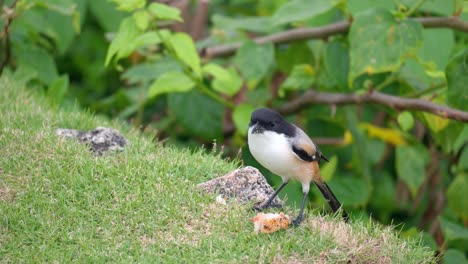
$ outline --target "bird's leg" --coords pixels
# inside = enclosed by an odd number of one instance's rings
[[[292,223],[294,227],[295,227],[299,226],[303,219],[303,214],[308,195],[308,191],[306,192],[304,192],[303,196],[302,205],[299,213],[297,217]]]
[[[267,202],[262,205],[258,207],[254,207],[255,210],[260,211],[269,207],[272,206],[271,204],[280,191],[287,185],[288,181],[284,182],[282,184],[275,192],[267,201]]]

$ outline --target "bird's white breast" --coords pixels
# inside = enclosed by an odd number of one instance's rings
[[[298,166],[297,158],[295,158],[292,152],[290,144],[287,137],[285,135],[270,131],[265,131],[260,134],[252,134],[252,128],[249,128],[248,139],[248,144],[251,153],[260,164],[272,172],[284,178],[288,179],[293,176],[295,168]]]

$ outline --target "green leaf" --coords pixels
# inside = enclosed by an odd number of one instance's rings
[[[19,64],[13,73],[11,79],[13,79],[18,83],[25,86],[27,83],[37,78],[38,74],[36,70],[22,64]]]
[[[380,139],[378,139],[368,138],[365,143],[366,155],[368,162],[372,165],[374,165],[381,161],[384,154],[385,154],[386,148],[386,144],[387,142]]]
[[[153,2],[148,6],[148,10],[152,15],[158,19],[163,20],[173,20],[177,21],[182,22],[183,20],[180,15],[180,10],[176,8],[172,7],[162,4]]]
[[[350,177],[335,177],[329,182],[329,186],[338,199],[340,201],[341,201],[344,207],[357,207],[366,205],[367,202],[370,197],[370,188],[362,178],[352,176]]]
[[[424,1],[424,2],[419,9],[419,10],[423,11],[427,11],[431,13],[434,13],[447,16],[451,16],[455,10],[454,9],[454,2],[457,2],[456,1],[436,0],[432,0],[430,1]]]
[[[105,31],[109,32],[113,32],[117,31],[122,20],[127,17],[128,13],[121,11],[117,10],[114,6],[110,1],[87,1],[88,6],[91,14],[95,17],[98,23],[103,29]]]
[[[247,135],[250,119],[251,113],[255,110],[254,106],[244,103],[243,104],[237,105],[232,114],[233,121],[239,133],[244,136]]]
[[[347,3],[347,10],[354,16],[361,12],[371,8],[383,8],[389,10],[393,10],[394,8],[394,3],[393,1],[383,0],[347,0],[346,5]]]
[[[464,221],[468,221],[468,199],[465,198],[468,192],[468,174],[460,173],[456,177],[450,185],[447,190],[447,200],[449,208],[454,211],[454,213],[461,217]],[[466,150],[466,148],[464,152],[468,153]]]
[[[363,177],[366,182],[370,185],[371,181],[370,161],[366,158],[358,158],[361,157],[366,157],[368,152],[368,147],[366,143],[366,138],[364,135],[362,130],[358,128],[358,121],[356,115],[353,108],[347,108],[345,113],[346,117],[346,123],[348,128],[352,135],[352,137],[355,142],[353,149],[353,156],[356,160],[355,159],[353,163],[357,165],[359,171]],[[346,139],[346,132],[345,137]]]
[[[457,54],[449,63],[445,71],[447,79],[448,86],[447,97],[448,103],[452,106],[465,111],[468,111],[468,53],[468,49],[467,49]]]
[[[136,37],[133,41],[133,42],[128,44],[130,48],[128,49],[133,51],[134,50],[140,47],[142,47],[150,45],[154,45],[158,44],[162,42],[161,38],[159,37],[162,31],[161,30],[159,35],[156,31],[150,31],[141,34]]]
[[[337,5],[343,1],[329,0],[316,0],[312,1],[308,0],[293,0],[286,3],[279,8],[275,13],[272,18],[275,25],[279,25],[292,22],[304,20],[314,17],[318,15],[326,12],[333,8]]]
[[[217,14],[215,14],[212,18],[213,23],[215,28],[226,30],[244,30],[252,32],[264,33],[268,33],[272,31],[272,25],[270,17],[250,17],[232,18]]]
[[[441,226],[442,231],[444,235],[444,239],[449,242],[452,241],[461,241],[467,243],[468,241],[468,229],[461,225],[457,223],[448,220],[442,217],[439,217],[439,219]]]
[[[462,251],[454,249],[449,249],[445,251],[443,257],[443,263],[446,264],[468,264],[468,261],[465,255]]]
[[[415,197],[425,178],[425,167],[428,162],[429,157],[428,156],[427,149],[420,147],[401,145],[396,148],[396,168],[398,177],[404,181],[408,187],[413,197]]]
[[[75,10],[77,4],[70,0],[64,0],[59,2],[49,2],[43,3],[44,7],[39,9],[39,7],[26,9],[20,16],[21,19],[15,19],[11,25],[10,31],[14,34],[21,32],[25,32],[22,34],[27,34],[26,39],[30,38],[28,42],[40,43],[44,48],[56,51],[62,56],[73,42],[75,31],[73,25],[73,15],[77,16],[79,13]],[[19,41],[12,37],[11,41]]]
[[[182,71],[180,66],[175,59],[165,57],[158,61],[153,63],[144,63],[136,64],[127,69],[121,76],[122,79],[126,81],[126,83],[134,85],[140,83],[146,84],[158,78],[163,74],[167,72],[176,71]]]
[[[399,125],[404,131],[408,131],[413,128],[414,124],[414,119],[411,113],[407,111],[403,111],[405,112],[401,112],[397,117],[397,120]]]
[[[113,0],[111,1],[117,4],[117,9],[119,10],[126,11],[130,12],[144,7],[146,3],[146,0]]]
[[[449,124],[449,119],[438,116],[430,113],[425,113],[425,111],[422,115],[427,122],[426,122],[428,127],[434,132],[439,132],[446,129]],[[444,102],[445,94],[441,94],[431,100],[434,103],[442,104],[443,106]]]
[[[465,144],[466,140],[468,137],[468,126],[464,125],[461,131],[458,132],[458,135],[453,143],[453,146],[452,151],[456,152],[457,151]],[[466,165],[468,169],[468,159]]]
[[[364,73],[370,74],[397,71],[407,57],[415,56],[423,41],[423,29],[420,23],[413,20],[405,20],[397,22],[388,10],[380,9],[371,9],[356,15],[350,29],[349,39],[350,41],[350,71],[347,83],[351,86],[355,78]]]
[[[200,63],[200,59],[196,49],[193,41],[191,37],[185,33],[177,33],[173,35],[169,40],[171,45],[175,52],[177,57],[184,63],[191,68],[196,75],[200,77],[201,75]]]
[[[220,139],[222,136],[222,120],[224,112],[224,108],[223,105],[202,94],[196,90],[185,93],[173,93],[168,95],[168,105],[170,112],[187,131],[189,133],[210,141],[216,139]]]
[[[212,85],[213,89],[221,93],[231,96],[235,94],[239,91],[242,86],[242,80],[234,68],[225,69],[218,65],[213,63],[211,63],[206,65],[202,68],[202,72],[206,74],[212,75],[214,78]]]
[[[141,32],[137,26],[133,17],[126,17],[121,23],[118,31],[115,37],[109,46],[106,57],[105,61],[105,65],[108,66],[113,57],[115,56],[115,60],[119,60],[119,59],[127,56],[134,50],[134,46],[132,44],[135,39]]]
[[[468,147],[464,147],[464,148],[461,153],[459,158],[458,167],[459,170],[468,170]],[[465,137],[465,141],[467,137]]]
[[[67,92],[69,84],[69,80],[68,75],[63,75],[55,80],[48,89],[47,92],[48,97],[51,99],[52,104],[57,106],[61,104]]]
[[[336,41],[329,42],[325,47],[323,54],[323,70],[328,76],[332,87],[337,87],[337,90],[342,91],[348,90],[348,85],[347,80],[349,72],[349,49],[347,45],[342,41]]]
[[[283,73],[288,74],[292,71],[295,65],[300,64],[309,64],[314,65],[314,60],[312,52],[307,43],[302,41],[303,42],[294,42],[288,45],[287,49],[278,49],[275,54],[276,56],[276,62],[279,68]]]
[[[274,64],[274,48],[272,43],[268,43],[263,45],[259,45],[252,41],[246,41],[240,48],[237,52],[235,56],[234,61],[243,76],[247,81],[247,87],[251,89],[255,88],[258,84],[267,74]]]
[[[145,31],[148,27],[150,22],[150,16],[147,10],[140,10],[133,13],[133,17],[137,26],[141,31]]]
[[[305,90],[309,88],[315,80],[315,70],[311,65],[307,64],[303,64],[299,65],[295,65],[291,73],[280,87],[279,91],[279,95],[282,97],[285,95],[286,91],[299,90]]]
[[[50,85],[59,77],[57,69],[54,58],[48,52],[41,48],[36,47],[32,45],[17,45],[13,46],[13,54],[17,61],[17,65],[25,70],[30,70],[37,73],[37,79],[44,84]]]
[[[320,172],[323,179],[328,182],[329,181],[332,179],[336,171],[338,163],[338,159],[336,155],[333,155],[329,160],[329,162],[325,163],[321,166]]]
[[[425,90],[435,86],[440,86],[445,83],[445,74],[443,70],[445,69],[452,53],[454,46],[454,34],[452,29],[424,29],[424,42],[417,54],[417,58],[406,60],[404,64],[399,71],[400,79],[404,79],[414,90],[419,91]]]
[[[424,42],[419,51],[417,56],[425,62],[434,63],[435,67],[434,71],[435,70],[444,70],[449,62],[454,46],[455,38],[453,30],[449,29],[424,29],[423,34]]]
[[[370,205],[374,208],[378,208],[380,215],[388,220],[393,210],[396,206],[398,204],[396,200],[396,187],[395,182],[391,175],[387,171],[383,171],[375,176],[373,180],[373,187],[372,198],[370,201]]]
[[[183,73],[179,72],[167,72],[159,77],[149,88],[148,93],[148,97],[151,98],[164,93],[187,92],[191,90],[195,85],[192,79]]]
[[[448,154],[458,150],[456,147],[459,147],[461,142],[465,143],[467,136],[460,141],[459,137],[463,131],[463,127],[467,125],[457,122],[449,122],[445,129],[439,131],[431,134],[436,144],[441,147],[443,153]],[[425,115],[426,122],[425,122],[428,127],[431,127],[429,121]],[[440,120],[445,120],[447,119],[440,118]]]

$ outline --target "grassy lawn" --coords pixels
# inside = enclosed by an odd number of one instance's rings
[[[236,168],[238,164],[222,160],[218,155],[202,150],[194,151],[177,149],[152,142],[150,138],[119,123],[81,112],[76,109],[55,109],[50,107],[46,99],[38,95],[32,95],[21,85],[2,77],[0,84],[0,262],[81,262],[94,262],[237,263],[293,263],[302,262],[313,263],[412,263],[433,262],[433,252],[421,246],[419,242],[401,239],[392,229],[363,221],[353,221],[349,226],[331,217],[319,217],[316,212],[307,211],[307,218],[300,228],[286,230],[269,235],[254,235],[251,219],[255,214],[248,207],[231,202],[226,205],[216,204],[215,197],[198,192],[196,184],[220,176]],[[109,126],[121,131],[131,144],[125,151],[100,157],[93,156],[84,145],[56,137],[54,131],[58,128],[92,129],[98,126]],[[287,214],[297,214],[289,208],[284,208]]]

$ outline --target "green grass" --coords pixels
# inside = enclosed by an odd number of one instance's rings
[[[308,217],[300,228],[284,230],[270,235],[254,234],[251,219],[255,214],[248,207],[231,202],[226,206],[217,204],[213,196],[201,193],[195,188],[198,183],[220,176],[236,168],[237,164],[224,161],[216,154],[208,154],[203,150],[196,151],[182,150],[153,143],[149,138],[121,124],[81,112],[74,108],[63,110],[53,109],[42,96],[29,94],[25,88],[2,77],[0,86],[0,262],[91,262],[95,262],[240,263],[300,262],[335,263],[412,263],[433,262],[433,253],[418,242],[401,239],[392,229],[367,222],[354,222],[349,225],[331,217],[317,217],[315,212],[308,212]],[[58,138],[53,134],[56,128],[92,129],[98,126],[111,126],[121,131],[132,143],[122,152],[95,158],[84,146],[72,141]],[[284,208],[288,214],[295,214],[290,208]]]

